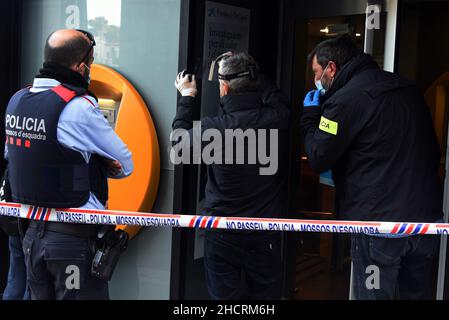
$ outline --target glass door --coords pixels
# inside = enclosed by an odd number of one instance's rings
[[[394,10],[397,1],[386,1],[383,8],[379,6],[367,6],[367,13],[311,19],[297,20],[295,24],[295,41],[294,66],[292,92],[293,103],[301,103],[306,92],[314,88],[313,74],[306,60],[307,53],[311,51],[319,42],[344,34],[350,34],[361,50],[371,54],[380,67],[384,69],[391,69],[394,61],[396,11]],[[350,295],[351,271],[350,242],[350,234],[322,233],[299,233],[296,237],[294,299],[347,299]],[[334,211],[334,199],[335,193],[330,172],[319,175],[312,171],[302,150],[296,163],[299,167],[300,179],[296,194],[291,197],[297,202],[294,206],[296,211],[295,217],[302,219],[336,219]]]
[[[295,263],[295,299],[347,299],[349,290],[350,268],[350,240],[349,235],[343,234],[321,233],[299,233],[297,239]],[[309,65],[306,61],[306,55],[320,42],[346,33],[352,35],[359,47],[363,49],[365,37],[365,15],[341,16],[297,21],[295,33],[296,61],[294,83],[293,101],[301,102],[305,93],[314,89],[313,74]],[[334,199],[335,193],[330,172],[320,175],[315,173],[308,164],[307,158],[303,149],[301,151],[299,163],[300,176],[299,187],[296,195],[298,205],[296,217],[302,219],[336,219],[334,212]],[[378,57],[381,62],[383,54]]]

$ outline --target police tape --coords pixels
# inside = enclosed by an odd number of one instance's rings
[[[89,224],[132,225],[144,227],[178,227],[212,229],[243,230],[257,230],[309,232],[352,233],[409,235],[424,234],[449,234],[449,223],[384,222],[368,221],[352,221],[293,219],[262,218],[230,217],[190,215],[151,213],[124,211],[82,209],[74,208],[62,209],[46,208],[14,203],[1,202],[0,207],[0,215],[44,221]]]

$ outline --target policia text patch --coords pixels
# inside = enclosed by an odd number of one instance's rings
[[[325,117],[322,116],[320,120],[319,129],[328,133],[335,135],[337,135],[338,127],[338,123],[325,118]]]

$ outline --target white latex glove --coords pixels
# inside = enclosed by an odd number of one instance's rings
[[[177,76],[174,84],[177,89],[181,94],[183,96],[188,96],[195,97],[197,93],[197,87],[195,77],[195,75],[191,75],[191,81],[189,81],[189,75],[184,72],[186,71],[181,71]]]

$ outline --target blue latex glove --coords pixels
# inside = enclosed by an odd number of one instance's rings
[[[307,107],[320,106],[320,91],[318,90],[313,90],[309,92],[308,92],[305,97],[303,103],[304,107]]]
[[[334,183],[334,181],[332,175],[332,171],[330,170],[320,174],[319,181],[322,185],[323,184],[333,187],[335,186]]]

